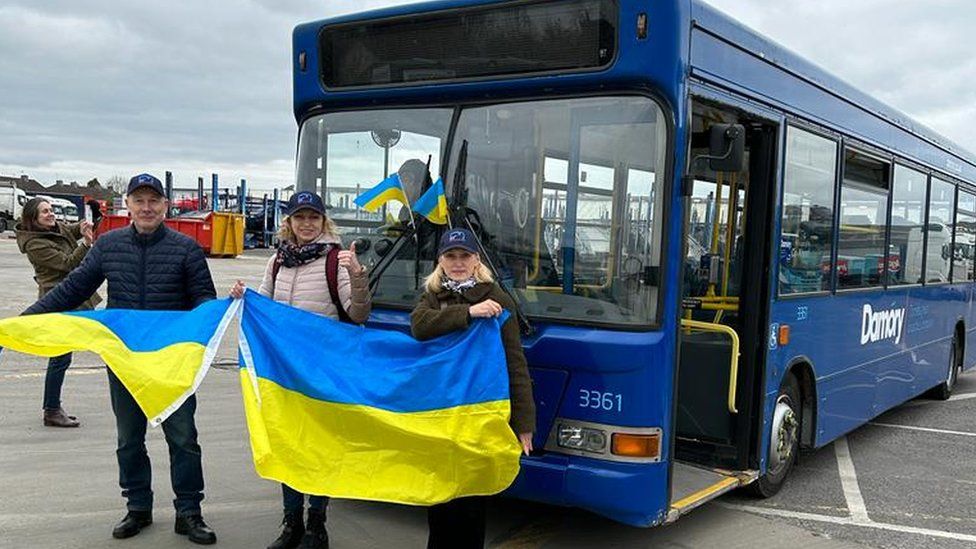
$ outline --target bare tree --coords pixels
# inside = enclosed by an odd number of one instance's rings
[[[111,189],[120,195],[124,195],[127,189],[128,181],[125,177],[118,175],[114,175],[108,179],[105,184],[105,188]]]

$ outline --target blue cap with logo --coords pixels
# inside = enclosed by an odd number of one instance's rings
[[[138,189],[143,188],[149,188],[162,196],[165,196],[165,192],[162,184],[159,179],[147,173],[142,173],[131,178],[128,184],[127,190],[127,194],[131,194]]]
[[[310,209],[320,214],[325,215],[326,208],[321,198],[318,194],[308,191],[301,191],[292,195],[287,204],[286,211],[286,215],[292,215],[296,212],[302,209]]]
[[[453,249],[462,249],[475,254],[479,253],[477,243],[472,232],[466,229],[460,228],[458,229],[450,229],[444,232],[441,238],[437,255],[439,256]]]

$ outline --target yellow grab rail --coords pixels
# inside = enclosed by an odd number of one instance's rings
[[[685,328],[717,333],[722,333],[730,337],[732,345],[730,372],[730,380],[728,392],[728,408],[730,413],[737,414],[736,401],[736,394],[739,352],[739,338],[736,332],[729,326],[687,319],[681,319],[681,326]]]

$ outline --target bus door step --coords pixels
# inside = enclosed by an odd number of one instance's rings
[[[705,468],[675,461],[673,464],[671,488],[671,503],[666,522],[671,522],[706,502],[716,498],[738,487],[754,481],[757,477],[758,473],[754,471],[731,471]]]

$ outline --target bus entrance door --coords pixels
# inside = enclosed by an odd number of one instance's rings
[[[757,342],[762,342],[767,290],[763,272],[773,183],[776,125],[733,110],[698,101],[693,108],[693,132],[688,177],[693,183],[687,191],[685,214],[686,251],[683,268],[683,315],[681,320],[675,425],[675,465],[672,472],[671,511],[679,514],[757,477],[758,464],[754,450],[758,434],[755,417],[759,417],[761,393],[757,381],[762,379],[762,355],[757,350]],[[741,155],[742,162],[724,162],[723,151],[716,152],[716,134],[743,135],[739,150],[727,156]]]

